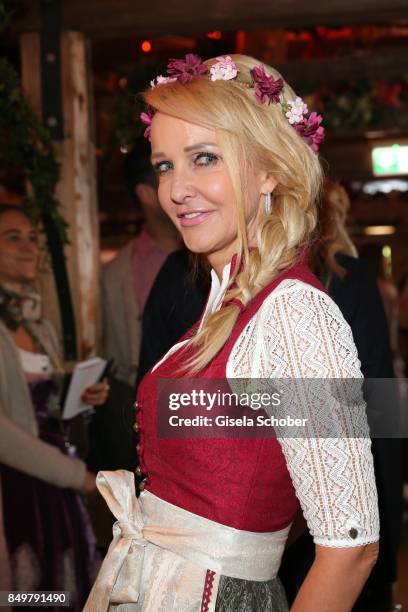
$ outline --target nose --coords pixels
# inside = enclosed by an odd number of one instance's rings
[[[170,194],[171,200],[176,204],[183,204],[193,198],[195,194],[195,190],[193,182],[190,175],[187,171],[181,169],[173,172],[172,179]]]
[[[25,239],[22,245],[22,249],[21,250],[25,253],[35,256],[39,253],[39,248],[37,244],[30,239]]]

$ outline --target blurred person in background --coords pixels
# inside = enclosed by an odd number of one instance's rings
[[[141,339],[141,323],[144,307],[155,278],[168,254],[182,246],[179,233],[160,207],[157,194],[157,179],[150,161],[150,146],[142,137],[137,142],[131,152],[127,154],[124,164],[124,175],[127,188],[135,203],[142,210],[143,224],[140,233],[121,250],[115,259],[103,268],[103,301],[105,352],[107,358],[113,358],[115,377],[131,386],[135,384],[137,372]]]
[[[113,360],[110,395],[103,409],[93,416],[90,426],[90,450],[87,464],[92,470],[125,468],[134,469],[136,460],[135,445],[132,426],[134,422],[134,387],[138,368],[141,339],[141,324],[144,307],[153,282],[167,255],[178,248],[181,244],[179,234],[160,207],[157,195],[157,179],[150,161],[150,147],[144,138],[140,138],[124,160],[124,176],[126,187],[135,204],[142,212],[143,224],[139,234],[123,247],[115,259],[104,266],[102,280],[103,331],[105,357]]]
[[[205,261],[196,257],[186,249],[181,249],[169,255],[159,272],[154,282],[145,306],[143,314],[141,349],[137,380],[138,384],[143,377],[159,360],[198,320],[203,310],[206,298],[210,289],[210,271]]]
[[[398,289],[392,278],[392,268],[391,249],[389,245],[376,243],[365,243],[359,250],[360,258],[364,259],[370,268],[371,274],[375,276],[377,284],[383,303],[389,331],[394,373],[399,378],[404,378],[404,364],[402,356],[400,352],[398,335],[399,321],[399,294]]]
[[[84,462],[74,456],[74,450],[64,435],[59,402],[59,392],[63,375],[63,366],[60,348],[52,325],[41,317],[41,299],[34,286],[39,258],[36,229],[21,206],[0,204],[0,466],[1,498],[0,517],[0,574],[10,590],[70,591],[73,611],[81,610],[91,583],[95,563],[93,534],[80,492],[87,494],[95,490],[95,476],[86,470]],[[108,384],[104,381],[90,387],[83,397],[85,402],[97,406],[107,400]]]

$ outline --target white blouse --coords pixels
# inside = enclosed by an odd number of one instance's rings
[[[53,372],[53,368],[50,357],[48,355],[40,353],[35,353],[18,347],[18,351],[21,365],[25,374],[28,375],[37,375],[41,377],[47,378],[51,376]]]
[[[268,296],[237,339],[228,359],[226,370],[228,379],[294,379],[362,379],[360,364],[350,328],[337,306],[327,294],[298,280],[286,279]],[[277,434],[297,496],[310,531],[316,544],[333,547],[349,547],[363,545],[379,540],[379,515],[371,445],[363,405],[358,421],[344,413],[344,405],[331,398],[329,405],[324,397],[323,419],[336,420],[339,424],[339,435],[335,437],[321,436],[289,437]],[[224,268],[221,283],[213,270],[211,290],[201,326],[209,315],[220,308],[229,280],[230,264]],[[307,416],[312,431],[317,432],[324,429],[321,411],[318,406],[319,398],[312,402],[302,401],[297,407],[303,417]],[[181,346],[184,342],[176,344],[155,367]]]

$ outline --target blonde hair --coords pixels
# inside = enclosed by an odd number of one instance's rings
[[[144,101],[155,110],[214,130],[233,184],[238,214],[237,259],[224,300],[222,308],[208,317],[201,331],[191,338],[189,345],[194,348],[193,357],[187,360],[186,371],[193,375],[205,367],[226,343],[239,316],[241,302],[244,306],[282,271],[296,262],[300,247],[308,245],[316,223],[316,204],[322,180],[322,170],[317,156],[304,141],[284,115],[280,104],[261,104],[256,101],[254,90],[244,86],[252,81],[250,70],[261,63],[256,59],[241,55],[233,55],[232,59],[240,72],[236,80],[211,82],[208,78],[197,78],[186,84],[174,82],[158,86],[143,93]],[[277,182],[273,195],[272,214],[263,215],[256,232],[256,248],[249,250],[245,213],[245,208],[249,168],[267,171]],[[280,101],[294,100],[296,96],[288,84],[284,83]],[[266,72],[276,78],[283,78],[275,69],[265,65]],[[209,67],[217,60],[205,61]]]
[[[316,237],[310,253],[310,263],[315,272],[321,277],[325,277],[325,283],[328,287],[333,274],[343,279],[348,271],[337,262],[336,256],[339,252],[357,259],[358,253],[346,229],[346,220],[350,202],[347,192],[338,182],[326,179],[323,186],[321,204],[319,208],[318,223],[316,230]]]

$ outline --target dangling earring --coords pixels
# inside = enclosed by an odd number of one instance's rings
[[[271,192],[267,192],[264,196],[264,206],[265,214],[268,215],[271,213],[272,209],[272,201]]]

